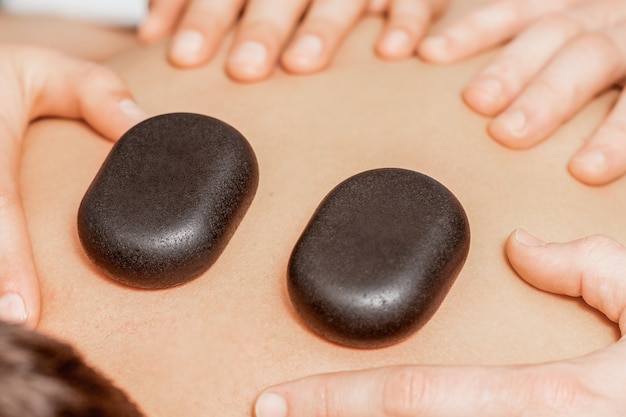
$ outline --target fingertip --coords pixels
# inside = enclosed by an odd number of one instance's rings
[[[502,110],[503,104],[503,88],[501,82],[494,78],[490,77],[473,81],[463,90],[462,97],[465,103],[473,110],[483,115],[490,116],[495,116],[498,112]]]
[[[34,265],[29,264],[27,259],[26,264],[20,269],[16,269],[9,271],[11,281],[3,280],[0,292],[0,321],[21,325],[31,328],[35,328],[39,320],[40,314],[40,297],[39,282],[34,269]]]
[[[549,243],[531,234],[524,229],[518,228],[510,234],[505,246],[505,250],[508,261],[515,271],[523,280],[540,289],[556,293],[561,281],[554,279],[567,271],[569,259],[569,254],[563,251],[563,245],[553,243]]]
[[[321,70],[327,65],[327,56],[325,44],[323,40],[320,36],[313,34],[303,34],[293,41],[285,51],[281,59],[281,63],[286,70],[296,73],[309,73]]]
[[[521,110],[506,111],[498,116],[489,123],[488,128],[488,132],[492,138],[505,146],[515,149],[525,149],[535,144],[529,137],[528,118],[527,114]]]
[[[591,185],[603,185],[615,179],[615,176],[608,170],[606,154],[599,149],[590,149],[579,152],[571,159],[568,165],[568,170],[573,177],[586,184]]]
[[[151,12],[139,26],[137,30],[137,36],[140,42],[144,44],[149,44],[158,40],[165,35],[165,28],[159,18],[152,13]]]
[[[26,323],[28,321],[29,315],[23,298],[16,292],[8,292],[0,296],[0,320],[8,323],[21,325]]]
[[[226,70],[229,76],[239,81],[258,81],[267,78],[272,70],[271,66],[270,53],[266,45],[260,42],[251,40],[247,40],[237,44],[228,57],[226,63]]]
[[[572,158],[568,164],[568,170],[573,177],[585,184],[593,186],[598,186],[607,184],[620,178],[626,173],[626,151],[623,147],[623,142],[621,138],[611,137],[612,140],[599,142],[596,136],[590,142],[591,146],[587,146],[582,149]]]
[[[288,407],[286,399],[282,396],[273,392],[264,392],[255,400],[254,411],[254,417],[287,417],[288,413]]]
[[[86,122],[107,139],[114,141],[120,138],[125,132],[138,123],[146,119],[148,115],[133,99],[125,95],[120,96],[115,96],[100,100],[100,109],[87,109],[83,115]]]
[[[144,120],[148,117],[147,113],[131,98],[123,98],[118,104],[119,109],[127,120],[129,124],[133,125],[140,122]]]
[[[404,59],[410,57],[414,52],[415,46],[409,33],[402,29],[392,29],[383,35],[376,46],[376,51],[379,56],[385,59]]]
[[[169,53],[169,60],[175,65],[182,68],[194,67],[200,65],[206,61],[209,56],[209,52],[206,47],[206,40],[204,35],[199,31],[191,29],[184,29],[177,32],[173,38]]]
[[[508,237],[505,244],[505,250],[508,260],[516,271],[522,275],[526,275],[527,270],[532,266],[537,255],[536,249],[546,247],[547,243],[521,228],[518,228],[511,233]]]
[[[546,247],[546,242],[540,239],[521,228],[517,228],[511,235],[509,239],[512,243],[516,245],[520,245],[525,248]]]

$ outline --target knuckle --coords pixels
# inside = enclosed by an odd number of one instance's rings
[[[367,5],[366,10],[367,13],[378,14],[385,12],[387,10],[389,2],[388,0],[369,0],[369,1]]]
[[[524,382],[529,389],[527,400],[529,404],[535,404],[535,407],[528,408],[529,414],[535,415],[538,413],[542,415],[571,415],[586,409],[596,401],[592,392],[575,374],[564,370],[553,371],[551,372],[546,372],[536,373],[530,376]]]
[[[615,256],[619,259],[624,256],[624,247],[616,241],[605,235],[595,235],[581,240],[581,254],[578,267],[580,278],[580,294],[586,302],[603,312],[610,320],[618,322],[623,314],[625,302],[624,297],[624,281],[616,278],[619,274],[615,270],[616,265],[613,257]]]
[[[114,71],[100,64],[89,62],[85,62],[84,67],[81,73],[81,79],[83,86],[89,90],[104,91],[115,89],[119,89],[122,82],[121,80]]]
[[[594,255],[600,253],[606,253],[606,251],[623,250],[623,246],[616,241],[608,235],[600,234],[584,237],[580,241],[581,250],[583,253],[583,255]]]
[[[326,383],[320,383],[314,388],[313,395],[314,403],[316,407],[314,415],[316,417],[341,417],[332,411],[336,409],[332,405],[333,391],[330,386]]]
[[[540,103],[544,100],[546,103],[563,102],[571,102],[576,93],[570,89],[566,88],[556,81],[556,79],[563,79],[563,77],[545,78],[547,77],[539,77],[532,83],[532,92],[536,97],[542,100],[536,99],[535,102]],[[563,75],[567,74],[567,70],[563,70]],[[573,85],[571,88],[576,89]]]
[[[589,98],[591,91],[603,88],[620,79],[623,75],[625,69],[622,54],[613,38],[602,32],[593,32],[579,36],[570,42],[564,51],[565,57],[551,65],[548,71],[534,80],[531,87],[535,102],[539,103],[543,100],[551,104],[551,108],[560,109],[564,112],[570,107],[580,105]],[[564,65],[565,62],[580,61],[580,59],[586,60],[582,71],[589,75],[589,81],[583,82],[576,82],[579,78],[573,77],[571,65]],[[572,103],[569,107],[560,105],[564,103]]]
[[[613,73],[622,69],[621,63],[622,59],[623,51],[621,47],[610,33],[611,32],[599,31],[597,32],[590,32],[576,38],[572,43],[572,47],[576,48],[578,52],[587,56],[595,57],[596,61],[602,63],[602,67]]]
[[[433,399],[437,395],[436,387],[436,383],[433,376],[425,372],[418,372],[412,368],[399,368],[391,371],[385,381],[383,391],[383,415],[397,417],[412,417],[419,414],[425,403]]]
[[[234,8],[232,2],[224,2],[202,1],[193,1],[188,7],[187,12],[187,16],[192,16],[196,15],[200,19],[204,19],[215,15],[220,16],[226,16]]]
[[[339,17],[337,16],[323,14],[318,14],[312,15],[306,20],[306,24],[310,31],[320,34],[326,33],[332,36],[338,36],[346,30],[347,26],[347,22]]]
[[[503,90],[508,93],[517,92],[522,88],[522,80],[525,78],[523,74],[529,71],[525,68],[526,62],[519,59],[519,57],[505,51],[502,55],[485,70],[483,74],[485,75],[499,80],[502,85]]]
[[[221,33],[231,26],[233,20],[234,20],[239,9],[234,7],[230,2],[193,2],[185,12],[181,26],[187,27],[191,27],[205,31]]]
[[[626,138],[626,121],[619,118],[614,118],[606,121],[601,127],[601,132],[610,138],[618,138],[622,139]],[[621,145],[612,141],[604,145],[608,146],[613,145]],[[621,149],[621,146],[618,147]]]
[[[284,37],[286,37],[286,29],[276,22],[255,18],[248,18],[241,22],[241,28],[238,35],[238,38],[243,39],[256,39],[266,43],[281,44]]]
[[[582,32],[583,30],[580,24],[566,14],[560,13],[554,13],[545,16],[538,20],[534,27],[547,33],[560,35],[563,37],[570,37]]]
[[[528,98],[529,102],[536,103],[537,114],[542,114],[547,118],[565,119],[572,110],[583,103],[587,93],[587,87],[582,83],[572,82],[571,68],[562,66],[558,67],[551,67],[550,73],[540,76],[533,81],[532,85],[528,90]]]

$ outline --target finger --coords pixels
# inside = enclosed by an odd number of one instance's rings
[[[258,397],[255,404],[255,417],[385,417],[430,416],[444,417],[469,416],[493,417],[525,415],[559,415],[576,416],[593,415],[599,402],[577,376],[578,366],[565,364],[506,368],[402,366],[318,375],[271,387]]]
[[[40,310],[39,286],[29,237],[18,188],[18,178],[21,140],[29,121],[41,116],[59,116],[73,118],[84,118],[105,136],[114,140],[135,123],[143,114],[130,98],[130,94],[120,79],[109,69],[84,61],[68,57],[47,49],[5,46],[0,50],[8,58],[0,64],[0,87],[6,99],[0,102],[0,319],[35,326],[39,318]]]
[[[325,0],[316,0],[310,7],[303,22],[295,35],[293,40],[282,55],[281,63],[286,70],[296,73],[309,73],[318,71],[328,66],[343,39],[359,17],[364,13],[365,5],[364,0],[343,1]]]
[[[471,13],[455,22],[439,34],[427,37],[419,47],[419,55],[424,59],[435,62],[450,62],[459,60],[500,44],[514,36],[538,17],[562,10],[573,4],[583,1],[579,0],[548,1],[542,0],[497,0]]]
[[[490,63],[472,80],[463,92],[463,98],[470,107],[485,115],[494,116],[510,104],[560,49],[573,39],[585,32],[595,32],[614,25],[613,21],[619,21],[626,16],[626,7],[620,7],[612,0],[595,0],[571,8],[564,12],[543,18],[526,29],[519,35]]]
[[[242,1],[204,0],[196,0],[191,2],[187,8],[174,36],[169,53],[170,62],[181,67],[190,67],[200,65],[208,61],[216,50],[227,31],[236,20],[242,7]]]
[[[581,33],[581,27],[565,16],[556,16],[540,22],[521,34],[514,40],[483,70],[470,82],[463,92],[463,99],[471,108],[485,115],[494,116],[508,106],[539,72],[555,53],[569,41]]]
[[[414,54],[417,43],[424,34],[434,16],[435,11],[431,0],[396,0],[392,2],[388,12],[388,16],[386,25],[376,44],[375,49],[379,56],[388,59],[399,59],[406,58]]]
[[[226,71],[233,78],[240,81],[255,81],[263,79],[270,75],[277,63],[281,52],[287,40],[290,36],[297,22],[301,17],[306,7],[306,1],[280,0],[260,0],[248,3],[240,24],[233,46],[226,63]]]
[[[626,274],[626,248],[609,237],[598,235],[564,243],[546,243],[519,229],[509,236],[506,245],[506,253],[513,267],[523,279],[542,290],[574,297],[581,297],[591,306],[599,310],[610,319],[619,324],[623,335],[626,328]]]
[[[39,285],[27,228],[20,197],[18,191],[18,163],[19,157],[18,144],[13,135],[21,133],[19,126],[7,126],[7,122],[2,122],[0,126],[0,182],[0,320],[17,324],[26,324],[31,327],[35,326],[39,319],[40,311],[40,300]]]
[[[113,71],[107,67],[83,60],[72,58],[50,50],[41,48],[22,48],[16,56],[19,66],[25,70],[20,75],[24,88],[24,107],[20,110],[25,113],[26,121],[45,116],[50,116],[83,119],[98,132],[109,139],[115,140],[131,127],[147,116],[137,105],[123,80]]]
[[[369,14],[382,14],[388,10],[390,3],[394,0],[369,0],[369,1],[366,7],[365,12]]]
[[[150,0],[150,9],[148,15],[138,28],[138,36],[140,41],[146,43],[150,43],[161,39],[171,33],[176,25],[189,0]]]
[[[584,35],[569,43],[531,83],[508,108],[491,122],[488,128],[489,132],[494,139],[512,148],[523,148],[532,146],[552,133],[597,94],[618,81],[626,71],[626,47],[621,44],[626,41],[626,26]]]
[[[626,173],[626,95],[622,93],[613,109],[606,119],[588,141],[576,154],[567,167],[573,176],[584,183],[591,185],[603,185],[619,178]]]

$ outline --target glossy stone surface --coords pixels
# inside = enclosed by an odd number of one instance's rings
[[[424,325],[436,311],[453,284],[467,257],[470,241],[469,223],[463,208],[454,195],[444,186],[428,176],[409,170],[393,168],[381,168],[360,173],[342,182],[326,196],[313,215],[293,250],[288,267],[288,292],[295,310],[312,330],[331,341],[352,347],[371,348],[386,346],[403,340]]]
[[[109,276],[126,285],[142,288],[166,288],[184,283],[200,275],[216,260],[225,247],[251,203],[258,184],[258,169],[255,155],[247,140],[236,130],[222,121],[204,115],[185,113],[173,113],[153,117],[131,128],[113,147],[83,198],[78,213],[78,231],[81,242],[89,258]]]

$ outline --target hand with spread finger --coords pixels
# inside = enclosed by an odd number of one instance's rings
[[[278,64],[291,73],[304,74],[322,70],[329,65],[343,38],[360,18],[367,13],[385,14],[388,18],[385,27],[375,46],[376,52],[382,57],[392,59],[404,58],[413,55],[430,22],[444,9],[448,0],[352,0],[348,1],[324,0],[154,0],[148,17],[139,29],[139,37],[146,42],[151,42],[174,33],[168,54],[171,63],[180,67],[194,67],[208,62],[229,30],[241,16],[233,44],[226,63],[226,70],[231,77],[240,81],[257,81],[268,77]]]
[[[463,92],[463,98],[470,107],[481,114],[494,117],[488,128],[490,134],[494,139],[511,148],[527,148],[546,138],[599,93],[622,81],[626,73],[626,2],[615,0],[498,0],[462,18],[437,35],[426,38],[418,49],[424,59],[436,62],[449,62],[464,58],[513,38],[480,73],[476,75]],[[570,173],[581,182],[593,185],[605,184],[622,176],[626,170],[626,105],[622,96],[613,110],[588,141],[569,162]]]
[[[69,118],[82,118],[105,137],[115,139],[136,123],[144,118],[143,112],[137,107],[124,83],[112,70],[94,63],[69,57],[47,48],[1,45],[0,50],[0,87],[3,97],[0,107],[0,320],[16,323],[24,323],[33,328],[38,321],[40,310],[39,285],[29,236],[19,191],[19,166],[22,138],[29,122],[39,117],[54,116]]]
[[[626,345],[623,338],[612,346],[580,358],[535,365],[486,367],[472,366],[399,366],[317,375],[270,387],[257,398],[255,406],[256,417],[377,417],[432,416],[443,417],[470,416],[493,417],[526,415],[576,417],[605,417],[623,415],[626,409],[626,399],[623,394],[623,384],[626,380]],[[606,236],[594,236],[567,243],[545,243],[519,229],[509,237],[505,248],[511,264],[526,281],[543,290],[581,298],[620,325],[622,336],[626,330],[626,252],[626,248]]]

